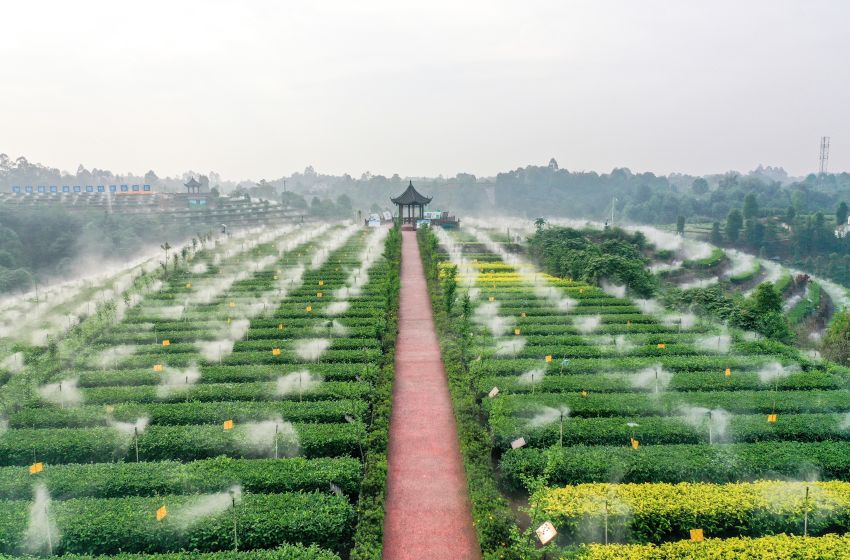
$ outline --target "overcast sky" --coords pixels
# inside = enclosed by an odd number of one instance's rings
[[[636,171],[706,173],[751,169],[759,164],[782,166],[796,176],[817,170],[819,136],[832,136],[830,170],[850,170],[850,2],[844,0],[626,1],[317,1],[313,2],[180,0],[135,2],[30,0],[4,3],[0,19],[0,151],[73,171],[79,163],[120,172],[154,170],[160,175],[214,170],[231,179],[278,177],[311,165],[321,172],[452,176],[459,172],[487,175],[555,157],[563,168],[606,172],[621,165]]]

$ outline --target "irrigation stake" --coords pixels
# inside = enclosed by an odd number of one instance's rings
[[[279,459],[279,454],[278,433],[278,425],[279,424],[275,423],[275,433],[274,437],[275,455],[275,459]]]
[[[713,442],[712,421],[712,411],[709,410],[708,413],[709,427],[708,425],[709,435],[709,444],[711,445]]]
[[[560,413],[560,430],[559,445],[562,449],[563,445],[563,438],[564,418],[564,414],[562,410]]]
[[[237,522],[235,498],[235,495],[232,490],[230,492],[232,501],[233,517],[233,529],[234,547],[234,551],[238,552]]]
[[[138,427],[134,425],[134,437],[135,449],[136,461],[138,464],[139,460],[139,456],[138,437]]]
[[[808,529],[809,502],[809,486],[807,485],[805,489],[804,515],[804,537],[808,536],[807,535]]]
[[[609,541],[608,536],[608,527],[609,505],[608,500],[606,497],[605,504],[604,527],[604,545],[608,545]]]

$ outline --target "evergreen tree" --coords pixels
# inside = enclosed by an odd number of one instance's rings
[[[730,211],[727,217],[725,230],[726,236],[730,241],[734,242],[738,241],[743,223],[743,218],[741,212],[736,208]]]
[[[743,206],[743,216],[745,219],[749,219],[757,217],[758,213],[758,206],[755,195],[752,193],[750,193],[745,196]]]
[[[722,241],[722,236],[719,222],[715,221],[712,225],[712,228],[710,236],[710,240],[712,244],[719,245]]]

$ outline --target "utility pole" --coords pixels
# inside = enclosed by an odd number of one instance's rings
[[[826,136],[822,136],[820,141],[819,160],[818,185],[822,183],[823,179],[827,172],[828,164],[830,141],[830,137]]]
[[[612,197],[611,218],[611,228],[613,229],[614,225],[615,207],[615,203],[617,202],[617,198],[615,197],[616,196]]]

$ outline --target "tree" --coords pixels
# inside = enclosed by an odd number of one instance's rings
[[[542,217],[538,217],[534,222],[535,228],[536,228],[538,232],[544,228],[546,224],[546,220]]]
[[[725,231],[727,237],[730,241],[735,242],[739,239],[741,229],[743,225],[743,217],[740,211],[736,208],[731,210],[727,216]]]
[[[793,224],[796,217],[796,211],[794,206],[788,206],[785,217],[785,223],[789,225]]]
[[[699,177],[693,180],[691,187],[692,192],[697,195],[703,195],[709,191],[709,185],[706,179]]]
[[[684,236],[685,228],[685,217],[681,215],[680,214],[677,218],[677,224],[676,226],[677,232],[680,236]]]
[[[772,282],[765,282],[758,285],[752,296],[755,311],[759,313],[767,313],[777,311],[782,311],[782,296],[777,290]]]
[[[745,219],[749,219],[757,217],[758,213],[758,206],[755,195],[752,193],[750,193],[745,196],[744,200],[743,209],[743,216]]]
[[[719,245],[722,241],[722,236],[719,222],[715,221],[712,225],[712,228],[710,236],[710,240],[712,244]]]
[[[848,213],[850,213],[850,211],[846,202],[842,201],[839,205],[836,212],[836,225],[847,224]]]
[[[820,348],[822,355],[826,358],[842,365],[847,365],[850,358],[850,311],[837,312],[821,342]]]

